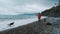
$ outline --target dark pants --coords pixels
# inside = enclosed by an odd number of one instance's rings
[[[38,19],[38,23],[39,22],[42,20]]]

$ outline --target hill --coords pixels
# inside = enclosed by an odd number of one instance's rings
[[[42,12],[41,14],[44,16],[55,17],[60,17],[60,4],[59,6],[53,7]]]

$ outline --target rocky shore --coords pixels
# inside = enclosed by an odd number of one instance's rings
[[[36,21],[34,22],[33,22],[29,24],[21,26],[11,29],[5,30],[6,31],[1,31],[0,34],[50,34],[51,33],[53,28],[52,25],[47,25],[42,21],[38,21],[40,22]]]

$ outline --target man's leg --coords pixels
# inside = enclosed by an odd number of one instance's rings
[[[41,21],[39,17],[38,22],[40,22]]]

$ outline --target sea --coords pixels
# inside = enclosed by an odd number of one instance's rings
[[[0,15],[0,31],[6,30],[9,29],[16,28],[16,27],[25,25],[31,23],[35,21],[38,21],[37,14],[38,13],[24,13],[24,14],[12,15]],[[15,23],[11,26],[8,25],[11,23],[13,22]],[[41,19],[46,18],[46,16],[42,16]]]

